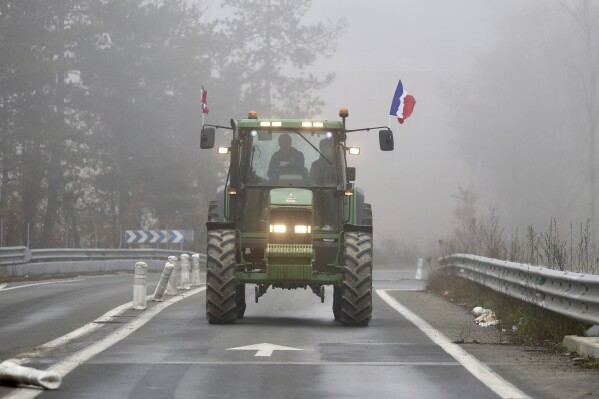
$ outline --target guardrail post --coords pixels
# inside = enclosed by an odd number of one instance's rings
[[[169,256],[168,261],[172,263],[174,266],[173,270],[168,281],[167,289],[166,291],[166,295],[177,295],[177,276],[178,264],[177,257],[175,256]]]
[[[189,290],[190,288],[190,268],[191,270],[189,255],[187,254],[182,254],[181,257],[181,271],[180,288],[184,290]]]
[[[175,266],[172,262],[166,262],[165,266],[158,284],[153,295],[153,301],[157,301],[159,302],[163,301],[163,297],[172,272]]]
[[[418,258],[417,261],[417,265],[415,277],[416,280],[421,280],[422,278],[422,274],[423,260],[422,258]]]
[[[134,288],[133,293],[133,309],[142,310],[146,309],[147,282],[147,264],[144,262],[137,262],[135,265]]]
[[[53,390],[59,388],[61,381],[61,377],[58,373],[51,371],[43,371],[34,369],[29,367],[25,367],[10,361],[5,361],[0,364],[0,382],[15,384],[21,384],[38,386],[49,390]]]
[[[191,258],[192,260],[191,284],[193,286],[199,286],[201,282],[200,279],[200,262],[199,257],[201,256],[197,253],[193,253]]]

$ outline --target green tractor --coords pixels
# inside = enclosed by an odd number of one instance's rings
[[[230,165],[226,183],[217,190],[216,200],[210,203],[207,227],[207,266],[206,315],[210,324],[231,323],[243,317],[246,309],[245,284],[255,284],[255,302],[271,287],[286,289],[309,288],[324,302],[325,285],[333,285],[333,312],[335,320],[349,326],[367,326],[372,318],[372,277],[373,233],[371,205],[364,201],[364,192],[354,184],[355,168],[347,166],[346,154],[359,154],[359,149],[346,146],[347,133],[379,129],[380,148],[384,151],[394,150],[393,135],[388,127],[346,130],[347,108],[340,111],[341,120],[260,119],[255,112],[250,112],[247,119],[231,120],[231,127],[205,124],[202,129],[200,148],[209,149],[214,147],[216,128],[232,130],[231,146],[218,148],[219,154],[230,154]]]

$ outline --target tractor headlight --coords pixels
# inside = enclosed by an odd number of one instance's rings
[[[286,225],[276,224],[274,225],[270,225],[270,232],[273,233],[286,233]]]
[[[306,234],[311,233],[311,226],[303,225],[296,225],[295,228],[295,233],[298,234]]]

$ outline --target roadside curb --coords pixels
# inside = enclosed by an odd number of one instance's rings
[[[578,353],[582,357],[591,357],[599,359],[599,337],[580,337],[571,335],[569,336],[565,336],[563,340],[562,345],[568,349],[569,351]]]

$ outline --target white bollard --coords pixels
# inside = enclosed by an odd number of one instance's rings
[[[189,254],[181,254],[181,265],[180,284],[179,288],[185,290],[190,290],[190,271],[191,267],[189,258]]]
[[[172,262],[166,262],[165,266],[163,271],[159,282],[155,290],[152,301],[156,301],[161,302],[164,300],[163,297],[169,281],[169,279],[175,266]]]
[[[177,257],[173,256],[169,256],[167,261],[171,263],[175,266],[170,276],[167,287],[166,294],[167,295],[177,295],[177,274],[178,266]]]
[[[198,253],[194,253],[191,258],[192,260],[191,282],[192,287],[193,286],[199,286],[201,282],[200,275],[200,259],[199,261],[200,256]]]
[[[418,258],[417,261],[417,266],[415,278],[417,280],[421,280],[422,278],[422,274],[423,260],[422,258]]]
[[[135,265],[134,288],[133,293],[133,309],[142,310],[146,309],[147,283],[147,264],[143,262],[137,262]]]
[[[5,361],[0,364],[0,383],[21,384],[38,386],[49,390],[53,390],[59,388],[61,381],[61,377],[58,373],[51,371],[43,371],[34,369],[29,367],[25,367],[10,361]]]

